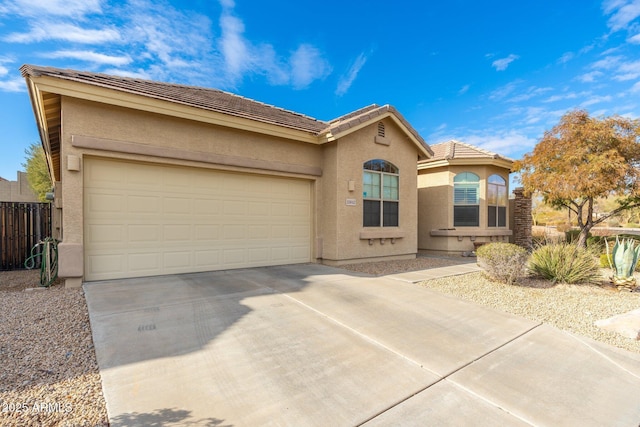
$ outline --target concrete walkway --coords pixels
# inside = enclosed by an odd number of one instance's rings
[[[638,426],[640,422],[640,356],[563,332],[551,327],[469,303],[408,283],[419,276],[372,277],[313,264],[181,275],[86,284],[85,289],[108,412],[112,426],[152,425],[317,426],[391,425],[558,426]],[[417,274],[445,274],[442,269]]]

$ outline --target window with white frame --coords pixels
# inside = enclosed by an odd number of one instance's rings
[[[454,178],[454,226],[479,226],[479,178],[476,174],[469,172],[463,172],[458,174]]]
[[[504,178],[499,175],[495,174],[488,177],[487,190],[488,222],[488,227],[506,227],[507,207],[508,201],[506,181]]]
[[[375,159],[364,162],[363,169],[363,227],[389,227],[398,226],[399,222],[399,171],[397,167],[391,163],[387,161],[379,159]]]

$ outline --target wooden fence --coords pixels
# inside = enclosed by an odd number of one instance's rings
[[[11,270],[24,269],[24,262],[30,256],[31,250],[38,242],[47,237],[51,236],[51,203],[0,202],[0,270]],[[40,261],[38,257],[35,265],[36,269],[40,267]]]

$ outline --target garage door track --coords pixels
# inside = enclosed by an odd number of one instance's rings
[[[109,418],[113,426],[149,425],[236,426],[280,425],[293,426],[415,425],[558,426],[638,426],[640,422],[640,356],[572,335],[541,324],[472,304],[390,277],[371,277],[315,264],[296,265],[98,282],[84,285]]]

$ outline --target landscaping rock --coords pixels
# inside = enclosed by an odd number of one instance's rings
[[[640,340],[640,308],[620,315],[611,317],[607,319],[599,320],[595,322],[596,326],[606,330],[615,332],[625,337],[637,340]]]

